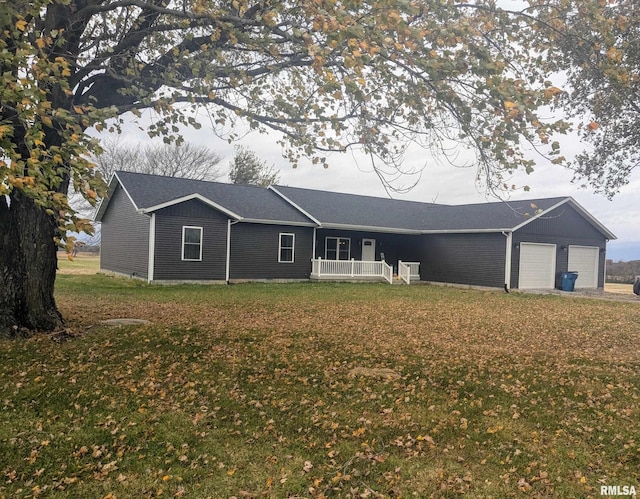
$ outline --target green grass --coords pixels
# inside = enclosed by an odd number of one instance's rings
[[[58,252],[58,272],[61,274],[96,274],[99,270],[99,255],[87,253],[80,253],[76,256],[71,258],[64,252]]]
[[[104,275],[61,275],[57,282],[57,300],[69,326],[67,334],[39,335],[27,340],[0,342],[0,496],[121,497],[458,497],[600,497],[600,484],[640,486],[639,420],[640,416],[640,305],[636,303],[463,290],[432,286],[390,286],[382,284],[248,284],[228,286],[156,286]],[[98,321],[118,317],[145,318],[152,325],[107,328]],[[389,368],[400,377],[352,376],[354,368]]]

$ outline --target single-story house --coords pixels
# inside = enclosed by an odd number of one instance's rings
[[[438,282],[503,288],[544,289],[560,287],[562,272],[578,271],[577,288],[603,288],[604,282],[607,241],[616,237],[571,197],[483,203],[456,206],[389,199],[283,186],[260,187],[211,182],[117,171],[110,183],[108,194],[99,207],[96,218],[102,225],[101,269],[156,282],[236,282],[248,280],[373,279]]]

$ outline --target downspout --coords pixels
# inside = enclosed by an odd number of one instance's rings
[[[231,219],[228,219],[227,235],[226,250],[226,257],[225,280],[227,284],[229,284],[230,276],[230,257],[231,235],[231,226],[239,222],[239,220],[232,221]]]
[[[150,214],[149,236],[148,273],[147,282],[150,283],[153,281],[154,277],[155,255],[155,230],[156,216],[155,212]]]
[[[607,274],[607,259],[606,254],[607,244],[608,244],[610,240],[606,238],[605,239],[605,244],[603,250],[604,255],[603,276],[603,289],[606,284]]]
[[[507,293],[510,289],[511,275],[512,247],[513,232],[508,232],[502,231],[502,235],[506,237],[505,265],[505,281],[504,288]]]
[[[313,276],[315,258],[316,260],[315,254],[317,239],[317,227],[315,226],[313,227],[312,240],[312,249],[311,256],[312,254],[311,263],[311,268],[309,277],[311,281],[311,279]]]
[[[312,259],[315,259],[315,252],[317,240],[317,235],[316,230],[317,232],[317,227],[314,227],[313,229],[312,244]]]

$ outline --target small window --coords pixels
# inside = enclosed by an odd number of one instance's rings
[[[182,260],[187,261],[202,261],[202,227],[183,226],[182,243]]]
[[[280,233],[279,238],[279,256],[278,263],[294,263],[294,257],[295,234],[291,233]]]

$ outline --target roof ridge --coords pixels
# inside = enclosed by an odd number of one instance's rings
[[[448,205],[430,202],[392,198],[373,195],[350,193],[339,192],[322,189],[317,189],[301,187],[275,185],[274,188],[279,188],[291,189],[301,191],[310,191],[315,193],[354,197],[396,202],[405,203],[412,203],[424,205],[443,206],[452,206]]]
[[[261,186],[250,184],[236,184],[229,182],[225,182],[214,180],[194,179],[183,177],[139,172],[135,172],[124,170],[115,170],[114,173],[120,174],[135,175],[149,177],[154,177],[171,181],[190,182],[197,183],[221,185],[228,186],[252,188],[256,189],[267,190],[267,188]]]

